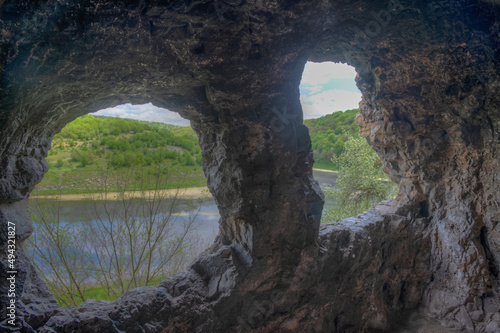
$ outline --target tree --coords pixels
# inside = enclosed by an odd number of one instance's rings
[[[304,123],[309,129],[312,143],[312,147],[315,152],[315,161],[322,163],[329,164],[333,167],[335,166],[330,163],[331,155],[317,154],[316,151],[326,152],[328,151],[339,154],[343,151],[342,142],[335,145],[339,140],[346,141],[350,136],[359,136],[359,128],[354,121],[358,111],[357,109],[340,112],[335,112],[317,119],[313,119],[305,120]]]
[[[87,151],[82,151],[80,155],[80,166],[83,167],[87,166],[87,165],[92,163],[92,158],[89,152]]]
[[[70,306],[79,304],[85,297],[85,288],[89,286],[86,282],[93,273],[87,256],[81,256],[78,250],[78,245],[85,242],[82,238],[76,237],[77,233],[71,230],[69,225],[59,220],[59,215],[61,207],[61,201],[54,200],[48,204],[38,205],[34,207],[30,206],[30,211],[32,218],[35,223],[35,230],[32,235],[25,243],[29,254],[36,269],[47,285],[49,289],[56,297],[60,306]]]
[[[345,144],[343,140],[342,139],[339,139],[334,143],[333,148],[334,152],[335,150],[335,155],[338,156],[344,151]]]
[[[71,161],[74,162],[80,162],[81,160],[81,153],[80,151],[75,149],[75,150],[72,151],[70,155],[71,157]]]
[[[195,160],[190,153],[186,151],[182,154],[183,160],[183,165],[188,166],[194,166],[196,164],[195,161]]]
[[[102,289],[103,299],[116,299],[131,288],[149,285],[185,269],[190,262],[207,244],[201,244],[194,231],[197,214],[185,218],[183,223],[175,213],[179,210],[181,189],[175,192],[161,189],[161,185],[166,181],[167,174],[163,172],[154,173],[153,190],[148,190],[151,186],[151,174],[142,173],[140,169],[121,175],[118,194],[113,197],[106,174],[102,175],[102,192],[88,196],[92,202],[91,209],[86,211],[81,223],[69,224],[60,220],[59,213],[62,201],[55,201],[30,207],[35,226],[34,235],[26,241],[28,251],[35,266],[61,306],[76,306],[88,298],[90,289]],[[130,192],[132,184],[137,184],[139,179],[142,186],[138,191]]]
[[[331,161],[339,167],[338,177],[334,188],[325,192],[327,198],[331,199],[332,203],[326,210],[324,216],[324,220],[329,221],[338,220],[359,214],[373,207],[377,202],[388,199],[395,196],[395,184],[390,182],[379,166],[380,161],[378,157],[363,137],[351,137],[345,144],[345,150],[338,157],[334,155]]]

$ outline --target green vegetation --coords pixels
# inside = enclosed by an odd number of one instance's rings
[[[61,293],[56,289],[51,287],[50,283],[46,283],[56,299],[60,307],[79,306],[86,300],[104,300],[109,301],[117,298],[109,295],[109,289],[103,286],[98,285],[91,287],[86,287],[81,289],[81,295],[71,297],[73,294],[65,293]],[[159,277],[151,280],[148,284],[143,286],[157,286],[167,277]],[[184,269],[180,270],[183,271]]]
[[[179,197],[179,191],[173,192],[161,189],[161,185],[169,180],[170,175],[157,172],[152,182],[149,175],[138,168],[131,168],[123,171],[118,180],[119,191],[118,200],[108,200],[109,196],[105,169],[102,173],[103,181],[100,192],[89,195],[90,208],[81,211],[80,222],[68,223],[61,219],[63,207],[61,200],[35,200],[30,203],[30,212],[35,225],[34,233],[25,243],[33,264],[61,306],[77,306],[87,299],[110,300],[116,299],[132,288],[154,285],[167,277],[186,269],[189,264],[208,244],[200,239],[195,232],[197,213],[181,218],[177,213],[186,209],[192,210],[192,203],[183,201]],[[140,184],[139,193],[131,193],[129,187],[133,184]]]
[[[191,233],[194,218],[184,222],[184,232],[178,235],[168,234],[177,208],[178,197],[168,197],[166,189],[207,185],[201,166],[201,152],[196,135],[191,128],[132,120],[87,115],[70,123],[55,137],[48,157],[49,171],[33,193],[37,195],[90,193],[95,205],[75,226],[59,220],[60,201],[44,205],[31,204],[30,209],[36,225],[34,236],[27,241],[28,250],[43,278],[62,306],[76,306],[87,299],[115,299],[131,288],[155,284],[173,273],[184,270],[190,259],[200,251],[199,242]],[[339,170],[336,187],[325,193],[332,203],[326,210],[323,221],[330,222],[358,214],[372,207],[377,202],[395,195],[395,187],[382,172],[380,160],[364,139],[359,137],[359,129],[354,120],[358,110],[347,110],[304,122],[310,131],[316,168]],[[109,192],[120,192],[118,204],[106,199]],[[136,199],[128,195],[133,190],[140,191],[141,197]],[[167,207],[168,213],[160,212],[160,207]]]
[[[207,185],[201,165],[201,154],[196,135],[190,127],[179,127],[167,124],[126,119],[86,115],[68,124],[53,140],[52,147],[47,158],[49,169],[42,182],[35,189],[33,195],[86,193],[98,191],[98,186],[103,180],[98,177],[100,170],[106,169],[111,172],[110,180],[113,184],[113,175],[117,178],[122,170],[138,166],[151,173],[152,178],[157,170],[156,166],[161,166],[164,171],[177,176],[170,177],[169,182],[161,185],[166,188],[193,187]],[[304,121],[310,132],[316,168],[337,170],[339,166],[332,162],[331,156],[337,157],[344,151],[346,142],[352,137],[359,138],[359,129],[355,122],[357,109],[337,112],[319,118]]]
[[[327,169],[336,170],[337,166],[331,161],[332,156],[338,156],[344,151],[345,143],[350,137],[359,137],[359,128],[355,122],[355,118],[359,110],[357,108],[343,112],[337,112],[315,119],[305,120],[304,123],[309,129],[315,161],[315,167]]]
[[[54,137],[47,161],[49,165],[49,171],[33,193],[34,195],[47,194],[84,193],[97,191],[102,180],[99,176],[101,170],[105,169],[111,172],[109,179],[114,184],[124,168],[140,167],[147,172],[153,179],[158,171],[174,175],[164,184],[162,188],[172,188],[202,186],[207,184],[201,166],[201,152],[196,135],[191,128],[181,128],[171,125],[134,120],[86,115],[68,124],[59,134]],[[132,184],[131,189],[138,188]]]
[[[368,144],[365,138],[359,137],[359,128],[355,121],[359,109],[354,109],[343,112],[338,112],[318,118],[304,121],[310,132],[315,162],[314,167],[323,169],[338,170],[338,176],[335,187],[325,192],[325,196],[331,203],[326,207],[321,222],[331,222],[359,214],[371,208],[380,201],[394,198],[397,192],[397,187],[390,181],[382,170],[380,159]]]
[[[201,165],[201,152],[196,135],[190,127],[179,127],[167,124],[126,119],[86,115],[66,125],[59,134],[54,137],[47,161],[49,166],[49,171],[33,193],[34,195],[88,193],[98,191],[99,185],[102,181],[99,177],[100,170],[106,169],[111,172],[109,179],[113,183],[123,169],[139,166],[150,173],[152,178],[157,170],[156,166],[161,166],[163,171],[179,177],[170,177],[169,182],[161,185],[166,188],[193,187],[207,185]],[[331,155],[339,156],[343,152],[346,141],[351,137],[358,137],[358,127],[354,121],[358,109],[332,113],[321,118],[304,121],[310,131],[315,159],[315,167],[334,170],[338,167],[331,162]],[[135,189],[133,183],[130,189]]]
[[[390,182],[386,175],[382,172],[380,159],[363,138],[350,137],[345,143],[345,149],[338,157],[334,156],[332,160],[339,168],[338,177],[334,188],[325,192],[326,197],[334,202],[327,207],[322,219],[327,222],[338,220],[359,214],[371,208],[377,203],[383,200],[392,199],[395,197],[397,189],[394,183]]]

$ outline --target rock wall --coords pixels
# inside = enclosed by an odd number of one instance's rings
[[[7,272],[8,221],[15,223],[18,260],[16,287],[17,329],[24,331],[54,332],[391,332],[404,330],[494,332],[500,328],[499,270],[500,266],[499,65],[500,7],[497,1],[323,1],[203,0],[163,2],[155,1],[4,1],[0,2],[1,59],[0,104],[0,246],[1,250],[0,299],[2,317],[9,302]],[[115,302],[86,301],[80,308],[59,309],[22,252],[22,243],[33,230],[27,209],[29,194],[48,169],[44,159],[50,147],[51,137],[70,121],[84,114],[120,104],[148,102],[176,111],[189,120],[199,137],[208,184],[221,213],[219,237],[187,271],[163,281],[160,286],[134,289]],[[298,87],[305,61],[346,61],[358,70],[357,84],[363,94],[358,120],[362,133],[384,161],[384,169],[399,186],[397,200],[383,203],[360,216],[319,226],[324,199],[311,171],[313,160],[309,135],[303,124]],[[4,320],[0,327],[14,331]]]

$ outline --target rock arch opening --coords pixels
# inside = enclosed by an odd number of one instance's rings
[[[50,170],[30,195],[30,211],[34,225],[34,232],[25,244],[33,264],[61,306],[76,306],[87,299],[115,299],[131,288],[158,284],[167,277],[185,270],[198,255],[212,244],[217,233],[219,215],[217,207],[208,190],[201,166],[201,154],[196,135],[189,126],[189,122],[170,111],[149,105],[135,106],[128,104],[78,118],[63,128],[52,140],[52,147],[46,159]],[[150,121],[137,121],[132,118],[146,119]],[[115,119],[110,116],[118,116],[126,119]]]
[[[322,223],[337,221],[349,217],[357,215],[371,208],[381,201],[394,199],[397,189],[382,171],[382,162],[364,138],[360,137],[356,118],[361,100],[361,94],[355,83],[356,72],[354,68],[343,63],[323,62],[319,63],[307,62],[304,69],[300,86],[302,108],[304,113],[304,123],[308,127],[314,156],[314,164],[313,173],[325,195],[325,205],[322,217]]]
[[[355,84],[356,73],[354,68],[345,64],[329,62],[323,62],[319,63],[307,62],[304,68],[300,86],[300,98],[305,120],[312,138],[312,146],[316,167],[326,166],[327,169],[332,167],[331,160],[333,155],[338,155],[342,152],[344,144],[348,137],[355,134],[357,129],[354,112],[341,121],[336,121],[332,114],[349,110],[358,109],[361,98],[361,94]],[[310,119],[318,119],[325,116],[329,117],[318,120],[306,122]]]

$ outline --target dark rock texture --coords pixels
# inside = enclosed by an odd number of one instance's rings
[[[16,222],[18,256],[17,302],[19,331],[53,332],[346,332],[443,331],[497,332],[500,328],[500,165],[500,53],[500,6],[498,1],[463,0],[459,1],[262,0],[110,1],[45,1],[5,0],[0,2],[0,248],[1,252],[0,299],[2,318],[7,304],[7,221]],[[199,257],[188,271],[168,279],[157,287],[134,289],[115,302],[88,301],[79,308],[59,309],[22,254],[22,242],[33,230],[27,209],[28,195],[47,170],[45,160],[53,135],[77,116],[120,104],[148,102],[173,110],[188,118],[198,135],[209,186],[221,213],[220,233],[214,245]],[[362,133],[382,158],[385,170],[400,187],[397,199],[359,216],[319,227],[323,198],[311,170],[313,162],[309,135],[303,124],[298,87],[305,61],[346,61],[358,70],[357,83],[363,94],[358,121]],[[2,330],[14,330],[3,321]]]

